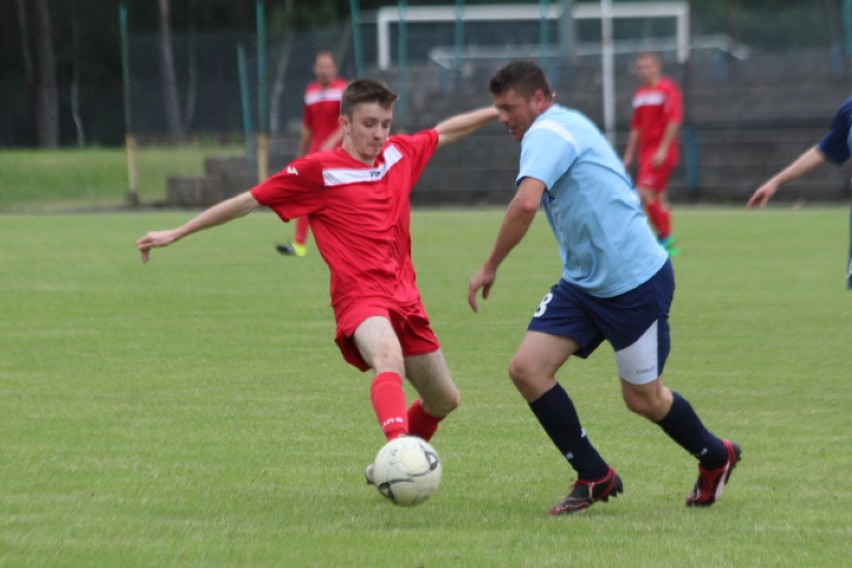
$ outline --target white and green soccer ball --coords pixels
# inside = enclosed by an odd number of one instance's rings
[[[423,439],[413,436],[402,436],[391,441],[381,448],[374,461],[373,482],[382,495],[397,505],[409,507],[421,504],[434,495],[439,487],[442,476],[442,466],[440,458],[434,448]]]

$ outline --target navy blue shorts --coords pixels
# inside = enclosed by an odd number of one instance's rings
[[[569,338],[579,343],[580,348],[575,354],[582,358],[588,357],[606,339],[615,350],[621,378],[636,385],[652,381],[661,375],[670,350],[670,336],[668,318],[675,288],[673,268],[668,261],[649,281],[628,292],[611,298],[601,298],[591,295],[579,287],[562,280],[544,297],[529,324],[528,330]]]

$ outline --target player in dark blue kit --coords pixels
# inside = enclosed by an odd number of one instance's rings
[[[847,161],[852,153],[852,96],[842,104],[836,114],[831,129],[820,142],[806,151],[789,165],[771,178],[758,188],[748,201],[748,207],[765,206],[782,185],[809,173],[822,165],[827,161],[840,165]],[[846,278],[847,288],[852,290],[852,228],[850,228],[850,243],[849,262]],[[849,223],[852,225],[852,216]]]

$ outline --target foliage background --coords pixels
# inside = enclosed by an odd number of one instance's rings
[[[0,147],[88,145],[117,145],[123,141],[121,45],[118,12],[119,0],[0,0],[0,111]],[[777,52],[813,48],[844,49],[840,0],[710,0],[692,3],[693,34],[726,34],[734,43],[743,42],[758,50]],[[256,27],[255,0],[127,0],[130,36],[159,35],[163,26],[176,33],[234,32],[252,34]],[[285,35],[347,24],[350,2],[338,0],[265,0],[269,35]],[[396,3],[386,0],[359,0],[362,17],[369,18],[371,10]],[[513,3],[519,0],[466,0],[467,5]],[[452,4],[449,0],[420,1],[407,5]],[[531,10],[539,10],[539,3],[528,0]],[[312,51],[297,55],[309,62]],[[169,17],[161,23],[163,12]]]

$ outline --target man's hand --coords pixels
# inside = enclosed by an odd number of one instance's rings
[[[757,207],[755,206],[763,207],[768,204],[769,201],[776,192],[778,188],[778,184],[770,181],[758,188],[750,198],[747,204],[748,207]]]
[[[484,265],[478,272],[471,277],[469,285],[468,300],[470,306],[474,312],[478,312],[477,295],[478,291],[482,288],[482,296],[483,300],[487,299],[490,293],[491,288],[496,278],[496,271],[487,268]]]
[[[143,262],[149,262],[150,249],[157,247],[164,247],[169,245],[179,238],[179,234],[177,229],[163,231],[153,231],[148,233],[144,236],[137,240],[137,247],[141,252]]]

